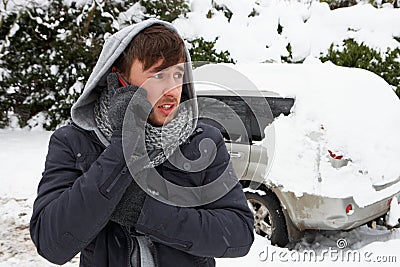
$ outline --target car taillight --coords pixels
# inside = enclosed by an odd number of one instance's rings
[[[387,201],[388,206],[390,206],[392,201],[392,198],[388,199],[388,203]]]
[[[331,157],[335,159],[339,159],[339,160],[343,158],[343,155],[338,155],[334,154],[331,150],[328,150],[329,153]]]
[[[351,159],[347,159],[343,158],[343,155],[338,155],[334,153],[330,150],[328,150],[329,154],[329,160],[332,166],[333,167],[337,169],[343,167],[347,165],[350,160]]]
[[[345,210],[347,215],[351,215],[355,212],[354,211],[352,204],[349,204],[347,205]]]

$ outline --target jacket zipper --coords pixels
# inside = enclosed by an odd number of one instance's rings
[[[106,190],[107,193],[111,193],[110,192],[114,186],[115,186],[119,179],[122,175],[126,174],[127,168],[128,167],[124,167],[123,169],[117,176],[114,180],[109,186]]]
[[[182,247],[186,249],[190,246],[189,245],[180,243],[172,242],[168,242],[159,238],[156,237],[152,235],[147,234],[147,236],[148,236],[155,240],[160,242],[161,243],[170,245],[174,245]]]
[[[133,251],[132,245],[132,241],[130,237],[130,235],[128,231],[125,227],[123,227],[123,231],[127,239],[128,246],[127,261],[127,267],[131,267],[131,255]]]

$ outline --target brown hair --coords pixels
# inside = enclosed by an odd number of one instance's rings
[[[186,61],[185,47],[182,39],[176,32],[164,26],[156,24],[141,31],[136,35],[128,46],[116,61],[114,66],[127,77],[130,77],[130,68],[134,60],[137,59],[143,63],[144,70],[147,70],[161,59],[163,59],[162,64],[155,71],[159,71],[182,62]]]

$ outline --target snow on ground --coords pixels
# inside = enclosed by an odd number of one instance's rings
[[[46,261],[37,256],[36,250],[30,238],[29,231],[29,222],[32,212],[32,208],[33,202],[36,196],[36,189],[41,177],[41,173],[44,168],[45,157],[47,153],[47,144],[51,133],[46,131],[6,130],[0,130],[0,160],[1,164],[0,173],[0,182],[1,180],[0,192],[0,266],[46,266]]]
[[[400,205],[398,201],[397,197],[394,197],[391,202],[390,207],[390,209],[387,216],[387,224],[391,226],[394,226],[400,223],[399,221],[400,217]]]
[[[56,266],[49,263],[38,255],[29,235],[29,222],[32,212],[33,198],[23,198],[3,197],[0,198],[0,267],[23,266],[41,267],[44,266]],[[64,266],[77,266],[78,259],[74,259],[71,264],[67,264]],[[32,179],[32,176],[23,176],[27,179]],[[18,172],[14,172],[15,178],[18,174]],[[4,180],[2,180],[2,185],[5,185]],[[12,184],[12,178],[8,181]],[[14,154],[18,154],[17,150]]]
[[[41,173],[44,169],[45,157],[44,157],[47,153],[47,143],[50,136],[50,132],[40,131],[32,131],[28,132],[25,130],[6,131],[0,131],[0,162],[4,165],[0,169],[0,175],[2,183],[0,190],[0,195],[5,198],[25,199],[34,197],[36,193],[35,187],[39,182],[41,177]],[[29,136],[29,140],[25,140],[27,136]]]

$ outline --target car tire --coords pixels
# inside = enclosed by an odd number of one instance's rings
[[[282,209],[278,200],[274,194],[269,192],[262,196],[256,193],[249,192],[245,192],[246,197],[250,208],[254,216],[254,222],[255,232],[260,235],[270,240],[272,245],[276,245],[280,247],[284,247],[289,243],[288,235],[285,218]]]

